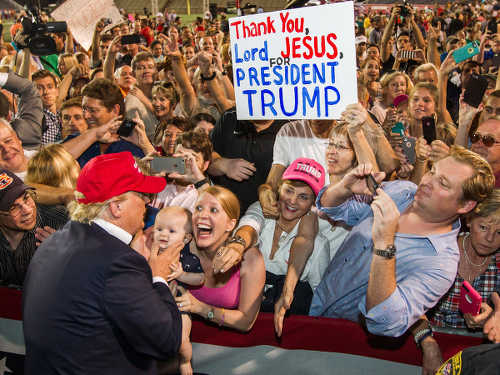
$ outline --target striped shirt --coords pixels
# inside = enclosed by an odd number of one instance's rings
[[[432,311],[431,323],[435,326],[442,327],[463,328],[467,328],[463,315],[459,310],[460,290],[464,280],[458,273],[451,288],[443,297]],[[487,301],[492,293],[500,289],[500,275],[498,271],[500,267],[500,252],[497,252],[491,259],[489,266],[484,273],[476,277],[471,283],[474,289],[481,295],[483,302]]]

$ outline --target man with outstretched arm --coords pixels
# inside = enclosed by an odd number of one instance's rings
[[[459,252],[456,239],[460,225],[459,215],[467,213],[493,189],[494,177],[490,166],[476,154],[455,145],[449,155],[435,163],[430,171],[423,177],[419,186],[405,181],[395,181],[382,184],[376,191],[372,201],[366,180],[371,173],[379,183],[384,178],[384,172],[372,173],[372,167],[367,164],[360,165],[346,175],[339,183],[324,188],[318,195],[317,207],[334,220],[342,221],[353,227],[330,264],[321,283],[316,290],[311,304],[310,315],[335,317],[358,321],[361,315],[369,331],[375,334],[399,337],[446,293],[456,276],[459,257]]]
[[[178,262],[182,242],[172,244],[160,254],[158,248],[148,249],[142,236],[146,206],[151,194],[159,193],[165,186],[165,178],[143,175],[130,152],[99,155],[89,161],[82,170],[77,182],[77,201],[70,206],[71,221],[44,241],[31,261],[24,284],[23,303],[23,322],[26,347],[25,374],[152,374],[157,374],[157,360],[167,360],[178,352],[181,341],[181,317],[166,281],[172,262]]]

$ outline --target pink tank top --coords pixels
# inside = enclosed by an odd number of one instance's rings
[[[238,267],[236,271],[234,271],[229,280],[225,285],[216,288],[212,288],[204,286],[198,287],[191,287],[189,288],[192,295],[199,300],[210,305],[223,308],[234,309],[238,306],[239,302],[241,280],[240,279],[240,268]]]

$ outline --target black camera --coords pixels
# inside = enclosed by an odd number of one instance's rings
[[[399,6],[400,10],[400,16],[404,18],[409,16],[410,14],[410,9],[408,4],[406,0],[405,0],[401,6]]]
[[[27,5],[27,11],[28,17],[23,17],[21,21],[23,29],[23,34],[27,35],[26,40],[26,45],[33,54],[41,56],[53,54],[58,52],[57,50],[55,40],[48,34],[52,33],[67,32],[67,26],[66,22],[51,22],[43,23],[36,7]]]
[[[130,119],[125,119],[120,126],[117,131],[117,134],[122,137],[129,137],[132,133],[133,130],[137,124],[136,122]]]

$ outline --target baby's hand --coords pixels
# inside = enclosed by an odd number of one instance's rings
[[[170,282],[172,280],[176,279],[181,276],[184,272],[182,266],[183,265],[179,262],[175,262],[177,263],[172,263],[170,266],[172,273],[168,275],[167,280],[167,282]]]

